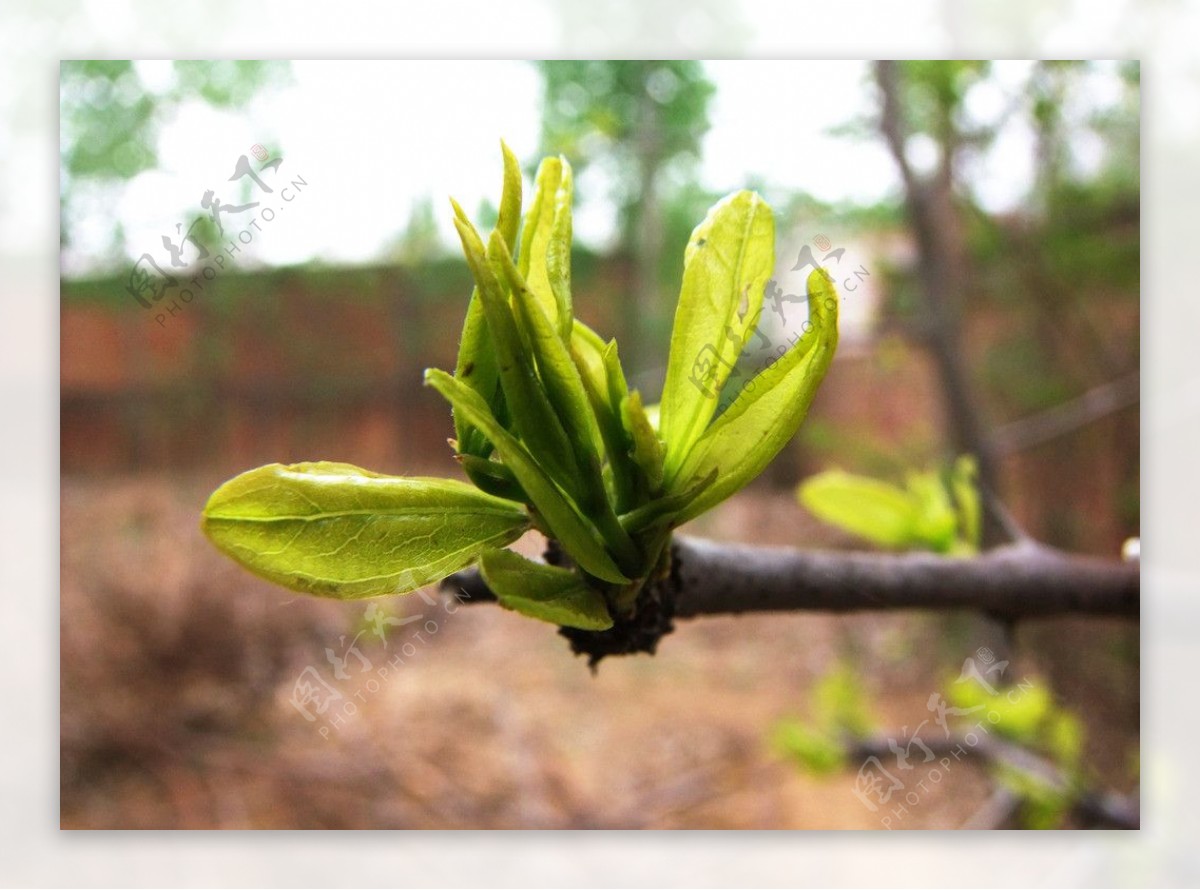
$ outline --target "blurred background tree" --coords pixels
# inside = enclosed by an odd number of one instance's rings
[[[1039,445],[1137,401],[1138,325],[1129,323],[1128,311],[1136,307],[1139,261],[1138,65],[1124,62],[1105,81],[1107,101],[1093,103],[1098,71],[1095,62],[1034,62],[1022,87],[1012,91],[987,120],[974,113],[971,100],[984,90],[997,90],[990,62],[877,62],[874,75],[880,96],[878,135],[890,148],[903,184],[903,200],[917,249],[916,267],[893,277],[884,326],[895,324],[929,350],[938,368],[950,445],[978,456],[981,483],[993,493],[1003,488],[998,459],[1018,449]],[[1013,126],[1027,127],[1033,142],[1031,187],[1019,211],[989,214],[983,205],[979,160]],[[995,335],[977,360],[963,325],[966,314]],[[1123,428],[1117,438],[1124,470],[1136,476],[1137,438]],[[1067,419],[1051,408],[1085,398]],[[1117,493],[1128,519],[1128,490]],[[1022,418],[1021,427],[1004,429],[1002,421]],[[1001,533],[992,523],[990,540]]]
[[[658,345],[666,341],[671,320],[665,312],[678,294],[663,291],[678,287],[678,276],[670,274],[682,265],[681,251],[687,235],[700,218],[693,218],[678,245],[678,229],[668,231],[668,207],[694,183],[704,135],[709,129],[708,108],[716,87],[706,76],[701,62],[688,60],[574,60],[537,62],[545,84],[540,154],[564,154],[582,175],[590,165],[602,166],[611,179],[611,199],[618,215],[619,248],[633,258],[634,280],[621,314],[642,319],[628,353],[632,366],[645,369]]]
[[[995,492],[998,482],[995,462],[960,348],[962,311],[970,276],[958,171],[964,146],[986,142],[986,131],[964,132],[962,104],[967,91],[989,73],[987,62],[880,62],[876,63],[876,78],[881,95],[879,131],[895,160],[903,184],[905,205],[918,250],[921,311],[910,327],[929,348],[939,370],[953,448],[977,456],[981,484]],[[919,172],[912,161],[922,146],[926,149],[928,171]]]
[[[64,60],[60,66],[60,247],[70,248],[75,227],[115,200],[120,186],[159,164],[158,139],[162,129],[183,102],[198,100],[214,108],[235,109],[244,107],[256,93],[268,86],[287,83],[291,64],[286,61],[224,60],[218,61],[194,60],[152,63],[160,75],[153,83],[146,81],[146,64],[123,60]],[[94,250],[88,259],[115,262],[128,247],[119,220],[108,229],[109,240],[97,256]],[[196,212],[188,224],[202,217]]]

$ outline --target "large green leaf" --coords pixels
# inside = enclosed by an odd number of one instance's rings
[[[613,622],[602,594],[587,585],[573,571],[530,561],[508,550],[492,550],[482,555],[480,566],[484,579],[502,606],[528,616],[559,625],[589,630],[605,630],[612,627]]]
[[[529,525],[529,518],[520,505],[482,493],[466,483],[440,479],[382,476],[345,463],[319,462],[288,465],[272,464],[243,473],[216,489],[204,508],[202,526],[205,533],[220,550],[251,571],[275,583],[308,594],[344,599],[407,593],[434,582],[472,563],[483,550],[512,543]]]
[[[760,314],[764,287],[774,268],[774,223],[771,209],[755,192],[739,191],[718,202],[692,234],[686,250],[683,280],[675,316],[661,408],[661,433],[666,447],[665,474],[670,484],[716,412],[720,392]]]
[[[680,515],[679,522],[693,518],[733,494],[759,474],[796,433],[829,366],[837,344],[838,297],[831,278],[823,269],[817,269],[807,278],[809,315],[803,334],[787,352],[744,387],[726,411],[706,431],[692,449],[670,489],[680,491],[717,470],[717,482],[710,486]]]
[[[528,495],[553,535],[577,564],[595,577],[617,584],[629,583],[630,578],[623,574],[606,550],[603,540],[595,527],[557,486],[519,440],[514,437],[496,421],[479,395],[445,372],[430,368],[426,373],[426,381],[447,399],[456,411],[461,411],[490,438],[496,450]]]

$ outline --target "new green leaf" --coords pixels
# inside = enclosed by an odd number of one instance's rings
[[[658,492],[662,486],[663,474],[664,450],[661,442],[645,411],[639,392],[634,391],[623,400],[621,407],[623,424],[632,439],[632,459],[641,471],[651,492]]]
[[[526,501],[526,495],[509,468],[500,461],[468,454],[458,453],[455,457],[474,484],[487,493],[510,500],[521,502]],[[489,450],[492,444],[488,441]]]
[[[478,286],[471,294],[466,313],[454,375],[480,393],[495,413],[500,415],[503,393],[499,384],[497,363],[489,334],[486,327],[484,309]],[[501,141],[504,170],[501,202],[495,231],[512,251],[515,247],[520,221],[522,197],[522,181],[519,163],[507,145]],[[460,453],[487,458],[491,444],[466,421],[455,415],[455,432]]]
[[[885,547],[902,548],[911,546],[916,539],[916,529],[921,507],[912,493],[894,485],[875,479],[849,474],[839,470],[830,470],[807,479],[799,486],[798,495],[801,503],[817,518]]]
[[[519,162],[507,144],[501,141],[504,171],[502,194],[495,231],[503,240],[510,252],[515,251],[520,222],[522,199],[522,179]]]
[[[620,406],[627,393],[627,386],[619,364],[615,341],[608,344],[595,332],[579,321],[575,319],[569,346],[571,357],[578,370],[590,405],[597,422],[609,461],[607,468],[613,491],[613,499],[618,511],[623,512],[631,508],[634,502],[635,466],[629,453],[630,439],[621,417]]]
[[[684,509],[690,504],[709,486],[716,480],[717,473],[715,469],[710,475],[682,492],[659,497],[625,514],[620,517],[621,524],[629,534],[633,535],[653,528],[679,524],[679,517]]]
[[[554,329],[526,285],[499,236],[494,234],[488,248],[488,256],[501,270],[504,279],[512,292],[518,318],[536,362],[536,368],[549,400],[564,428],[572,433],[570,440],[579,473],[560,478],[562,487],[571,495],[582,512],[588,516],[621,562],[631,567],[639,563],[641,558],[635,545],[619,522],[607,492],[602,471],[601,455],[603,448],[602,437],[579,372],[571,357],[566,343]]]
[[[570,439],[582,477],[574,479],[578,484],[577,491],[588,494],[597,504],[604,499],[600,470],[601,435],[580,375],[567,347],[521,276],[502,240],[494,233],[488,246],[488,258],[499,265],[511,291],[519,322],[526,333],[540,379],[550,402],[565,429],[572,432]]]
[[[906,487],[916,500],[918,511],[914,534],[919,542],[936,552],[949,553],[955,549],[958,520],[951,502],[950,495],[939,473],[931,472],[911,472],[906,475]]]
[[[569,248],[564,256],[562,238],[570,236],[570,218],[571,182],[570,169],[561,158],[546,157],[540,164],[535,180],[535,192],[532,204],[525,217],[518,257],[518,270],[559,331],[569,332],[572,313],[570,304],[569,275],[563,288],[564,262],[569,262]]]
[[[800,502],[820,519],[885,547],[906,549],[921,548],[953,556],[967,555],[977,551],[979,530],[978,495],[973,483],[973,459],[968,456],[959,459],[950,473],[934,471],[908,472],[902,487],[868,477],[852,475],[838,470],[824,472],[804,481],[797,491]]]
[[[383,476],[343,463],[321,462],[289,465],[272,464],[243,473],[216,489],[203,510],[202,530],[220,550],[252,572],[275,583],[303,593],[343,599],[407,593],[434,582],[474,562],[482,551],[512,543],[529,525],[528,515],[520,505],[485,494],[472,486],[452,480]]]
[[[525,615],[555,624],[587,630],[606,630],[614,625],[602,594],[582,582],[578,575],[569,570],[534,562],[508,550],[494,550],[482,555],[480,566],[484,579],[502,606]]]
[[[771,209],[755,192],[739,191],[718,202],[692,234],[686,250],[683,280],[675,316],[661,408],[661,434],[666,446],[666,479],[671,483],[715,413],[720,392],[761,314],[764,286],[772,274],[774,262],[774,223]]]
[[[558,330],[565,343],[570,338],[573,328],[573,310],[571,290],[571,247],[573,234],[572,221],[573,179],[570,164],[564,159],[560,159],[562,167],[561,179],[556,195],[550,240],[547,246],[545,262],[548,281],[556,302]]]
[[[519,435],[553,474],[560,478],[575,479],[579,472],[571,443],[536,371],[533,358],[522,338],[506,294],[487,255],[478,233],[467,219],[461,208],[455,203],[455,226],[459,234],[467,261],[475,278],[485,315],[488,330],[499,367],[499,377],[505,396],[505,401]]]
[[[680,515],[680,522],[693,518],[733,494],[759,474],[796,433],[831,362],[837,343],[838,295],[827,272],[817,268],[808,278],[809,318],[803,335],[786,353],[744,387],[727,410],[707,430],[695,444],[670,487],[676,492],[716,471],[719,477]]]

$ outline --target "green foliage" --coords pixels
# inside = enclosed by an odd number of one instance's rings
[[[813,688],[812,719],[787,718],[778,722],[772,731],[770,739],[772,748],[780,755],[794,761],[803,770],[817,776],[828,776],[846,767],[846,744],[848,740],[864,737],[871,731],[865,696],[857,677],[848,664],[842,663],[825,675]]]
[[[171,94],[190,97],[198,96],[212,105],[220,107],[237,107],[245,104],[265,85],[282,80],[288,75],[288,63],[277,61],[249,60],[177,60],[172,63],[177,85]]]
[[[774,220],[769,207],[753,192],[741,191],[718,203],[693,233],[686,250],[683,280],[677,309],[661,406],[662,434],[667,443],[666,474],[669,480],[677,475],[685,455],[689,454],[717,410],[717,401],[709,393],[720,392],[747,337],[757,326],[762,307],[763,289],[774,267]],[[695,361],[708,350],[714,351],[704,375],[697,386]]]
[[[985,79],[991,71],[991,62],[979,60],[906,60],[898,63],[900,67],[906,130],[911,133],[921,133],[942,141],[952,128],[961,124],[963,101],[971,87]]]
[[[1073,770],[1078,763],[1083,742],[1081,725],[1075,716],[1059,708],[1049,687],[1037,681],[1024,681],[1016,686],[1001,688],[992,693],[978,683],[964,682],[952,683],[946,693],[946,700],[957,708],[988,715],[989,730],[1021,744],[1041,748],[1054,756],[1061,765]]]
[[[983,709],[985,713],[998,715],[994,722],[995,732],[1017,741],[1026,743],[1034,741],[1041,727],[1049,715],[1053,706],[1052,696],[1048,688],[1039,684],[1022,689],[1002,689],[993,694],[976,683],[961,682],[952,684],[946,695],[949,702],[956,707],[974,710]]]
[[[844,747],[836,738],[797,719],[791,718],[780,721],[772,731],[771,742],[772,748],[782,756],[792,760],[803,770],[817,776],[831,775],[843,769],[846,764],[846,752]]]
[[[1084,744],[1084,729],[1078,717],[1057,705],[1050,687],[1036,681],[1024,681],[1019,684],[991,692],[978,683],[958,682],[950,684],[946,694],[947,701],[955,707],[969,711],[967,718],[970,722],[986,721],[989,731],[1044,755],[1062,771],[1058,781],[1002,762],[992,764],[991,772],[996,782],[1021,798],[1020,819],[1025,827],[1033,829],[1058,828],[1082,789],[1081,760]]]
[[[503,606],[539,619],[586,630],[603,630],[632,607],[642,586],[662,576],[672,529],[743,487],[775,456],[798,427],[837,346],[837,294],[823,272],[810,279],[810,332],[714,421],[716,397],[691,380],[707,348],[734,363],[758,315],[773,256],[771,211],[757,195],[742,191],[718,203],[693,234],[672,340],[667,394],[660,411],[644,405],[640,392],[630,391],[615,346],[573,318],[570,279],[572,173],[565,159],[549,158],[538,169],[535,198],[521,221],[521,180],[515,159],[506,147],[504,187],[495,228],[485,240],[456,203],[454,222],[476,285],[469,299],[455,374],[429,369],[425,381],[449,402],[454,412],[456,457],[473,484],[382,476],[342,464],[271,465],[240,475],[217,490],[204,510],[204,530],[221,550],[257,574],[301,592],[344,598],[408,592],[476,561]],[[569,562],[563,568],[540,565],[502,549],[532,525],[557,543]]]
[[[1041,778],[1002,763],[992,768],[993,779],[1002,787],[1006,788],[1020,799],[1018,818],[1023,828],[1034,830],[1050,830],[1060,828],[1074,803],[1075,797],[1070,790],[1050,783]]]
[[[225,60],[214,61],[188,60],[172,62],[173,84],[160,91],[151,90],[143,81],[134,62],[126,60],[66,60],[60,67],[60,84],[64,172],[70,177],[89,177],[127,179],[156,164],[156,126],[165,111],[185,100],[199,98],[217,107],[234,107],[246,103],[258,90],[287,76],[288,62],[271,61]]]
[[[873,724],[868,714],[866,696],[858,677],[848,662],[842,662],[819,681],[814,690],[814,712],[816,719],[824,725],[834,728],[841,733],[856,737],[866,736],[871,730]]]
[[[126,60],[65,60],[60,66],[60,110],[62,189],[62,241],[69,244],[79,186],[86,182],[103,184],[127,180],[156,165],[158,126],[173,109],[185,101],[198,98],[216,107],[241,107],[258,91],[289,76],[288,61],[223,60],[188,60],[171,62],[170,83],[153,90],[143,80],[136,63]]]
[[[1023,827],[1034,829],[1059,828],[1085,788],[1080,767],[1084,741],[1083,726],[1075,715],[1056,705],[1051,689],[1038,681],[1027,681],[991,691],[980,683],[960,680],[948,683],[944,696],[952,708],[946,716],[965,730],[979,732],[977,725],[1046,759],[1057,768],[1057,774],[1017,759],[995,758],[986,767],[994,782],[1020,798],[1019,818]],[[857,677],[847,664],[841,664],[823,677],[813,688],[809,720],[790,716],[776,723],[769,736],[770,747],[780,756],[794,762],[798,768],[814,776],[828,776],[857,765],[847,760],[847,753],[854,740],[868,737],[872,731],[866,700]]]
[[[707,108],[715,89],[705,75],[701,63],[691,60],[557,60],[538,62],[546,86],[542,132],[543,151],[560,152],[583,163],[597,160],[601,154],[615,153],[618,161],[629,162],[640,129],[647,125],[646,117],[649,113],[658,136],[654,146],[655,155],[665,160],[681,155],[699,155],[700,141],[709,125]],[[632,172],[633,165],[625,162],[621,167]]]
[[[961,456],[949,471],[908,472],[904,487],[834,469],[811,477],[798,487],[797,495],[802,505],[820,519],[883,547],[894,549],[926,549],[949,555],[968,555],[978,551],[982,520],[979,495],[975,484],[976,464],[971,456]]]
[[[102,176],[128,179],[155,164],[154,148],[147,133],[156,110],[154,98],[142,89],[133,62],[126,60],[81,60],[63,62],[61,68],[61,110],[63,137],[63,169],[67,176]]]
[[[688,212],[709,207],[714,196],[699,195],[686,172],[700,156],[701,140],[709,128],[708,109],[716,89],[696,60],[551,60],[536,63],[545,83],[541,140],[543,153],[566,155],[580,171],[591,165],[601,166],[615,178],[613,199],[618,207],[619,228],[626,246],[636,248],[637,221],[654,197],[645,192],[650,182],[666,204],[660,221],[666,245],[682,244],[697,217],[689,213],[681,231],[668,209],[679,199]],[[679,273],[673,262],[662,262],[661,274]],[[678,176],[662,176],[662,172],[685,173]]]

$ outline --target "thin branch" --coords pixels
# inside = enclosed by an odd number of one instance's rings
[[[923,739],[917,749],[924,748],[928,753],[927,762],[933,758],[970,756],[984,763],[1010,767],[1040,781],[1056,791],[1069,794],[1072,786],[1070,779],[1053,763],[1026,747],[989,735],[967,733],[950,735],[947,739]],[[1136,798],[1123,796],[1114,792],[1083,790],[1076,795],[1071,808],[1087,825],[1132,829],[1140,828],[1140,807]],[[847,744],[847,760],[853,764],[871,757],[886,758],[894,751],[889,738],[878,737],[863,739],[850,739]],[[989,805],[972,817],[989,824],[964,825],[963,828],[996,828],[1007,807],[1015,808],[1017,797],[1001,795],[990,800]]]
[[[1030,541],[1003,546],[971,558],[952,558],[923,553],[889,554],[813,551],[732,544],[675,536],[671,588],[674,618],[770,611],[842,612],[903,609],[970,610],[1011,619],[1069,614],[1137,618],[1140,607],[1139,565],[1068,554]],[[472,602],[495,600],[475,569],[467,570],[445,579],[444,588],[466,592]]]
[[[995,493],[984,486],[980,486],[980,493],[984,508],[992,517],[999,529],[1003,530],[1009,543],[1028,545],[1037,543],[1020,524]]]
[[[890,151],[909,195],[915,194],[918,190],[919,184],[906,156],[905,149],[906,135],[902,122],[898,68],[897,63],[893,61],[878,61],[875,66],[875,77],[881,93],[881,100],[879,128]]]
[[[1079,397],[1049,409],[1002,426],[990,435],[992,446],[996,453],[1002,455],[1020,451],[1062,436],[1115,412],[1138,403],[1140,396],[1140,374],[1135,371],[1129,375],[1091,389]]]

